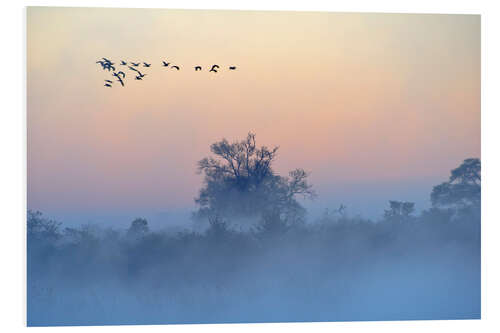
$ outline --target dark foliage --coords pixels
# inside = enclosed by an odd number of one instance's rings
[[[215,156],[202,159],[198,163],[198,171],[204,174],[204,185],[195,201],[199,208],[195,215],[198,218],[205,218],[209,216],[222,216],[226,218],[251,217],[257,218],[272,215],[278,215],[289,223],[293,223],[303,219],[305,212],[303,208],[296,199],[297,196],[314,197],[312,187],[307,181],[308,174],[302,169],[292,170],[287,177],[277,175],[271,167],[277,155],[278,147],[270,148],[265,146],[257,147],[255,139],[255,134],[249,133],[246,139],[239,142],[229,143],[225,138],[211,145],[211,151]]]
[[[431,202],[434,207],[448,208],[463,209],[469,206],[475,206],[480,205],[481,195],[481,163],[479,159],[474,158],[472,159],[467,159],[457,168],[451,171],[451,175],[448,181],[434,187],[431,196]]]
[[[338,209],[328,210],[317,222],[289,223],[302,208],[294,198],[299,194],[312,195],[312,190],[302,170],[293,171],[289,177],[275,176],[271,167],[277,148],[256,148],[254,135],[250,134],[244,142],[230,144],[224,140],[212,146],[212,151],[222,159],[203,159],[199,168],[205,175],[205,184],[197,200],[208,221],[208,228],[201,233],[188,229],[181,232],[150,230],[146,219],[136,218],[126,230],[105,229],[92,225],[61,229],[60,223],[43,217],[40,212],[28,211],[28,325],[77,325],[307,321],[435,319],[480,318],[480,200],[475,187],[480,187],[478,163],[470,159],[453,171],[447,186],[454,200],[443,199],[435,187],[432,193],[434,207],[417,215],[413,203],[392,200],[381,221],[373,221],[348,215],[343,204]],[[240,208],[244,215],[259,212],[252,229],[238,230],[231,222]],[[460,191],[462,185],[475,190]]]

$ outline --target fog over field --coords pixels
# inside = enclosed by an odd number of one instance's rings
[[[279,176],[272,167],[278,149],[255,145],[255,135],[250,133],[245,140],[231,143],[224,139],[211,145],[212,156],[199,160],[198,169],[204,180],[188,223],[183,227],[150,228],[147,219],[138,217],[122,228],[87,224],[72,228],[46,217],[40,212],[28,211],[28,322],[30,326],[73,325],[200,323],[449,319],[480,319],[480,159],[467,159],[451,173],[450,178],[430,190],[431,207],[416,214],[414,202],[390,200],[380,218],[372,220],[350,215],[344,205],[326,209],[319,217],[312,219],[297,198],[314,199],[317,195],[308,180],[308,173],[301,169],[292,170],[287,176]]]

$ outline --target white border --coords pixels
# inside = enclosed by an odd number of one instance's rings
[[[154,1],[150,0],[132,1],[75,1],[11,1],[6,7],[3,3],[1,14],[2,34],[2,79],[1,83],[2,101],[0,116],[0,202],[2,222],[0,245],[2,269],[0,285],[0,326],[9,332],[25,329],[25,244],[24,240],[26,207],[26,99],[25,90],[26,78],[25,63],[26,45],[25,30],[26,19],[24,6],[122,7],[208,9],[291,10],[350,12],[433,13],[482,14],[482,140],[483,189],[482,290],[482,320],[454,321],[368,322],[336,323],[221,325],[119,326],[63,328],[29,328],[38,331],[123,331],[132,331],[217,332],[244,332],[261,330],[295,332],[310,330],[322,332],[338,331],[403,332],[442,332],[499,331],[498,287],[500,283],[498,261],[500,235],[498,225],[500,221],[498,211],[495,206],[497,202],[500,166],[498,150],[500,120],[498,98],[500,86],[499,81],[499,45],[500,17],[496,1],[426,0],[375,0],[355,0],[335,2],[310,0],[306,1],[219,0],[205,1]]]

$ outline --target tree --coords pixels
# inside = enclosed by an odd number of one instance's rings
[[[60,230],[61,223],[53,220],[47,219],[43,217],[41,211],[36,211],[28,210],[27,215],[27,232],[28,242],[32,241],[37,240],[48,242],[52,242],[57,240],[61,237]]]
[[[138,238],[143,236],[147,234],[149,231],[148,223],[146,219],[140,218],[135,218],[137,219],[133,220],[127,232],[127,236],[133,238]]]
[[[250,217],[277,214],[288,220],[296,218],[305,212],[297,200],[297,196],[313,197],[314,193],[311,186],[307,181],[308,174],[302,169],[296,169],[290,172],[286,178],[275,174],[272,165],[277,155],[278,147],[269,148],[265,146],[257,147],[254,133],[249,133],[244,141],[229,143],[225,138],[211,145],[210,150],[216,156],[204,158],[198,162],[198,172],[204,174],[204,183],[195,202],[200,206],[195,216],[200,217],[214,216],[229,217]]]
[[[431,194],[431,202],[433,207],[440,208],[447,208],[464,209],[468,207],[479,207],[481,199],[481,163],[479,159],[475,158],[470,158],[465,160],[458,168],[452,170],[448,181],[434,187]]]
[[[209,223],[209,227],[206,232],[206,235],[217,241],[219,241],[223,239],[227,239],[231,232],[228,227],[227,221],[223,220],[223,219],[216,215],[213,215],[208,217]]]
[[[393,201],[389,201],[390,209],[384,211],[384,219],[391,221],[399,221],[406,220],[410,218],[412,213],[414,213],[415,209],[415,204],[411,202]]]

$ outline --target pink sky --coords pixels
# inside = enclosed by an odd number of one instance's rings
[[[231,141],[245,137],[248,131],[256,132],[259,144],[280,146],[276,170],[282,173],[300,166],[308,171],[320,197],[341,197],[343,190],[367,199],[379,196],[373,187],[409,188],[416,184],[429,188],[447,178],[450,170],[467,157],[480,157],[480,17],[476,15],[433,15],[171,10],[32,7],[28,9],[28,91],[28,208],[51,212],[117,212],[121,210],[159,211],[194,207],[193,200],[201,184],[201,177],[195,173],[196,161],[209,154],[209,144],[224,137]],[[102,57],[130,61],[147,61],[153,63],[144,81],[134,81],[130,70],[124,87],[105,88],[102,81],[111,77],[94,62]],[[225,67],[235,64],[237,70],[208,73],[205,68],[215,63]],[[163,59],[182,66],[181,72],[166,71],[160,65]],[[204,65],[204,71],[194,73],[193,66]]]

